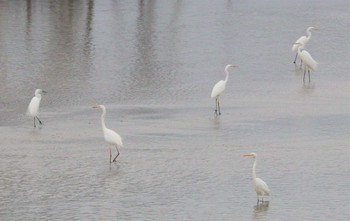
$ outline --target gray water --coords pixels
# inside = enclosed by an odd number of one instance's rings
[[[325,1],[211,1],[207,0],[195,1],[35,1],[4,1],[0,0],[0,149],[0,220],[348,220],[350,216],[350,170],[349,166],[350,102],[350,27],[349,0]],[[306,48],[319,63],[319,69],[311,75],[311,83],[303,83],[301,69],[293,64],[292,44],[310,26],[321,28],[312,37]],[[109,164],[109,153],[104,141],[100,121],[100,110],[90,108],[98,102],[107,106],[106,125],[123,136],[124,146],[116,163]],[[271,194],[267,203],[257,205],[251,175],[252,160],[241,155],[250,152],[258,153],[257,174],[270,186]],[[221,99],[222,116],[214,117],[215,102],[209,98],[211,90],[216,82],[225,77],[224,66],[230,63],[238,65],[231,73],[226,89]],[[48,91],[41,102],[40,117],[44,125],[33,130],[33,120],[25,116],[26,108],[37,87]]]

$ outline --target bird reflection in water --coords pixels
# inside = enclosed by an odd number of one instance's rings
[[[313,83],[304,83],[301,89],[301,92],[299,92],[303,95],[308,95],[313,93],[315,89],[315,84]]]
[[[251,220],[262,220],[266,218],[268,214],[269,206],[269,201],[264,201],[263,202],[259,202],[254,206],[253,215],[253,219]]]
[[[221,128],[221,119],[219,117],[215,116],[213,119],[213,123],[215,131],[216,130],[220,130]]]

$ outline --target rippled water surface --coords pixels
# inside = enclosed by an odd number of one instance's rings
[[[0,175],[0,220],[350,220],[350,170],[349,166],[350,122],[350,18],[348,1],[180,1],[93,1],[40,1],[32,0],[6,1],[0,0]],[[292,63],[295,55],[291,51],[292,44],[310,25],[321,29],[312,36],[306,48],[319,64],[318,70],[311,74],[311,83],[302,83],[303,71]],[[123,136],[124,147],[116,163],[109,164],[108,149],[104,142],[100,121],[100,110],[90,108],[98,102],[107,106],[106,125]],[[270,186],[271,194],[267,203],[257,205],[251,177],[252,160],[241,155],[251,152],[258,153],[257,174]],[[214,117],[215,102],[209,98],[211,90],[216,82],[225,77],[224,68],[229,62],[240,66],[231,72],[227,87],[221,98],[222,116]],[[32,119],[25,116],[26,108],[37,87],[48,91],[41,103],[40,118],[45,124],[33,130]]]

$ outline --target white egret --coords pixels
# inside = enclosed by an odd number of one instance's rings
[[[28,106],[27,111],[27,115],[33,117],[34,119],[34,129],[36,126],[36,118],[41,126],[42,125],[42,121],[38,118],[38,114],[41,100],[42,98],[41,94],[43,93],[47,93],[48,92],[41,90],[43,89],[36,89],[35,91],[35,95],[31,100],[31,101]]]
[[[257,194],[257,200],[259,203],[259,196],[263,197],[262,198],[261,202],[262,201],[263,203],[263,198],[265,196],[269,196],[270,192],[270,191],[266,183],[261,179],[256,177],[256,173],[255,170],[257,162],[257,154],[255,153],[251,153],[249,154],[245,154],[242,156],[247,156],[255,158],[255,159],[252,170],[253,181],[255,186],[255,190]]]
[[[220,108],[220,97],[221,93],[225,90],[226,84],[228,80],[229,74],[228,70],[230,67],[235,68],[233,67],[238,67],[237,65],[229,64],[225,67],[226,76],[225,80],[221,80],[215,84],[212,90],[211,97],[211,98],[215,98],[216,106],[215,112],[216,116],[217,114],[221,115]]]
[[[292,49],[292,51],[296,53],[296,55],[293,63],[297,63],[296,62],[298,55],[297,51],[300,46],[302,50],[311,38],[312,34],[311,35],[311,31],[318,31],[319,29],[314,27],[310,27],[306,29],[307,36],[303,36],[298,39],[297,39],[295,43],[301,43],[301,45],[299,45],[293,44]]]
[[[314,60],[310,54],[310,53],[305,50],[302,50],[301,52],[301,47],[298,47],[297,52],[300,58],[304,64],[304,71],[303,82],[305,82],[305,78],[306,72],[308,72],[309,80],[309,84],[310,82],[310,70],[315,71],[317,68],[318,63]],[[302,46],[302,44],[300,43],[295,43],[295,45],[299,45]]]
[[[119,152],[118,147],[123,147],[122,139],[121,136],[114,131],[106,127],[105,122],[106,109],[104,105],[96,105],[92,107],[102,109],[102,113],[101,117],[102,127],[104,135],[104,138],[109,148],[110,152],[110,163],[112,162],[111,157],[112,159],[112,153],[111,146],[115,146],[117,151],[117,155],[116,156],[113,160],[113,162],[116,162],[116,158],[119,156]]]

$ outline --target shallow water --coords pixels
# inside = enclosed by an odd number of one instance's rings
[[[0,136],[1,144],[0,165],[0,220],[72,219],[81,220],[343,220],[349,220],[349,148],[350,140],[349,87],[350,29],[349,2],[340,0],[331,2],[305,1],[282,2],[278,1],[241,2],[227,1],[170,1],[89,1],[0,1]],[[319,63],[319,69],[311,75],[311,84],[302,82],[302,70],[293,64],[292,42],[305,33],[307,26],[319,27],[321,31],[314,33],[306,48]],[[100,111],[90,108],[98,102],[107,106],[106,126],[114,129],[124,138],[124,146],[116,164],[109,164],[108,150],[104,142],[100,122]],[[258,152],[257,173],[272,189],[268,204],[257,205],[251,178],[252,159],[243,158],[242,153]],[[229,62],[240,66],[231,72],[227,87],[221,99],[222,116],[214,117],[214,101],[209,98],[214,84],[225,76],[224,68]],[[32,120],[23,115],[36,87],[49,91],[42,99],[40,117],[45,125],[33,130]]]

